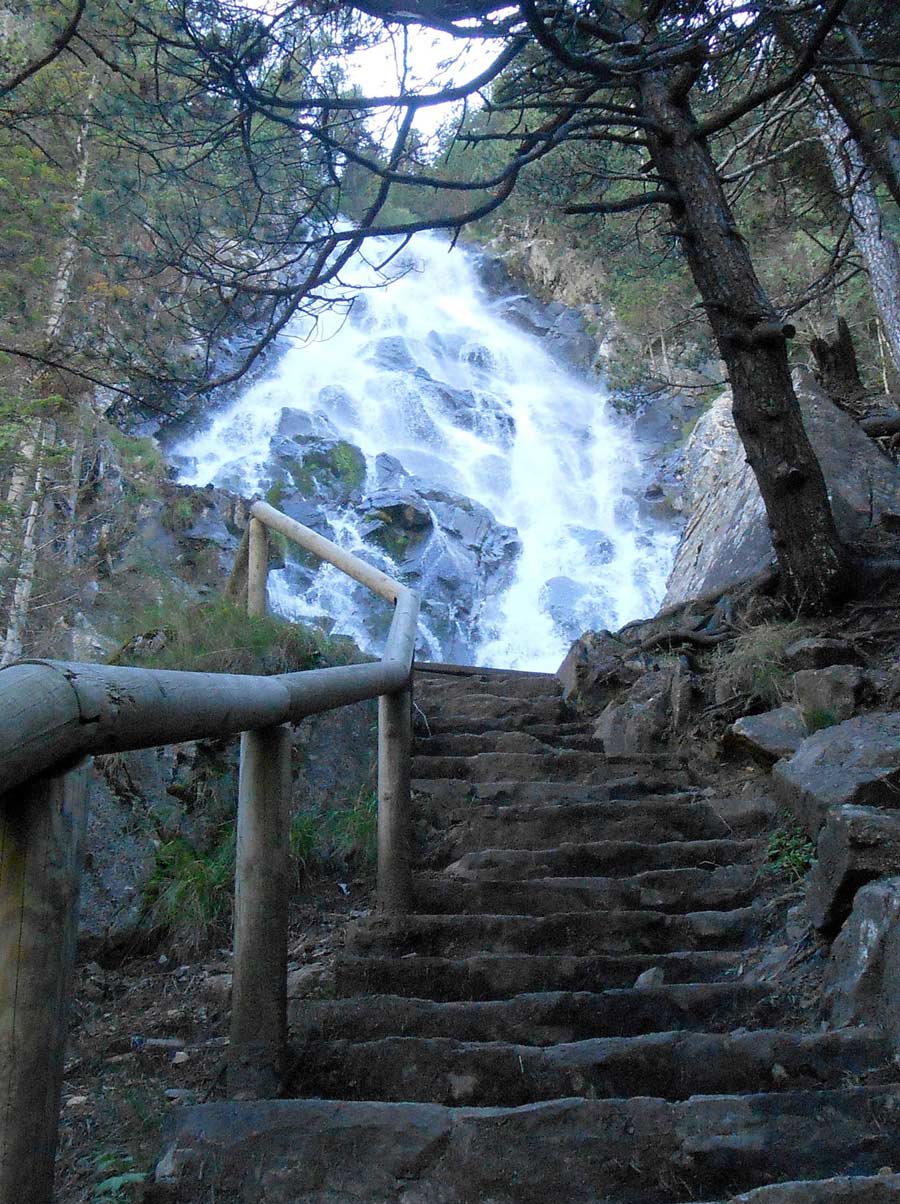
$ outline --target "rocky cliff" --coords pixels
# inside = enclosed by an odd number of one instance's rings
[[[774,555],[763,503],[753,474],[746,461],[731,415],[731,396],[725,391],[697,423],[684,453],[683,472],[689,521],[679,546],[663,605],[670,606],[732,584],[759,572],[773,563]],[[795,372],[795,383],[806,429],[823,469],[840,535],[852,546],[864,545],[877,538],[900,512],[900,471],[849,415],[832,404],[806,370]]]

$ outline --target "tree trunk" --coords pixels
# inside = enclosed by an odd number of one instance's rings
[[[896,371],[900,372],[900,250],[885,229],[884,220],[870,175],[858,145],[844,122],[825,101],[816,119],[834,179],[843,202],[851,217],[854,241],[865,262],[875,303]]]
[[[856,405],[864,399],[865,391],[859,375],[857,359],[848,325],[844,317],[838,317],[836,336],[832,342],[822,338],[814,338],[810,345],[816,363],[818,379],[824,390],[835,404],[858,418],[861,414]]]
[[[897,144],[892,118],[888,120],[882,115],[880,123],[885,132],[886,144],[882,144],[859,114],[842,88],[835,80],[828,64],[816,64],[812,73],[818,87],[850,131],[866,164],[885,184],[896,202],[900,205],[900,148]],[[796,54],[801,53],[802,43],[784,14],[774,17],[779,39]],[[848,37],[848,43],[857,57],[859,73],[869,82],[870,72],[864,58],[859,58],[860,43]],[[889,108],[881,111],[890,117]],[[876,109],[881,108],[876,101]]]
[[[647,133],[655,169],[680,199],[670,205],[686,258],[710,322],[732,386],[734,420],[765,505],[780,571],[782,591],[797,608],[807,613],[828,613],[848,595],[850,583],[849,557],[837,533],[822,472],[805,431],[790,376],[785,336],[792,331],[781,324],[754,270],[747,248],[736,226],[706,140],[700,136],[688,101],[671,74],[660,71],[641,74],[635,86],[641,114],[655,124]]]

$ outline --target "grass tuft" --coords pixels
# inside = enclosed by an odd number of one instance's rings
[[[169,599],[146,609],[131,625],[143,634],[128,641],[112,662],[149,668],[256,674],[291,672],[353,662],[360,657],[351,640],[328,637],[317,628],[293,623],[273,615],[248,616],[244,608],[228,600],[219,599],[197,603]]]

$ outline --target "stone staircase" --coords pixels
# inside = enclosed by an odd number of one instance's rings
[[[760,898],[758,872],[772,808],[751,798],[721,798],[692,782],[683,765],[661,754],[636,761],[606,759],[586,724],[566,715],[554,676],[470,671],[417,674],[418,732],[414,764],[420,867],[415,883],[416,914],[398,918],[374,915],[357,922],[337,963],[335,998],[296,1002],[292,1019],[299,1057],[290,1099],[185,1108],[156,1176],[160,1200],[332,1204],[671,1204],[739,1200],[748,1204],[883,1204],[900,1196],[900,1081],[886,1039],[877,1031],[783,1027],[781,1001],[741,979],[748,952],[777,917]]]

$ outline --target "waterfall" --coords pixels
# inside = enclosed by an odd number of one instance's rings
[[[587,629],[614,628],[655,611],[664,592],[676,538],[673,528],[643,513],[639,501],[645,478],[626,424],[615,412],[600,381],[563,366],[522,319],[521,305],[541,308],[526,299],[492,295],[479,278],[477,253],[421,234],[380,273],[376,265],[394,249],[382,239],[353,262],[338,293],[355,299],[312,322],[298,317],[269,372],[173,450],[184,484],[216,484],[247,495],[258,494],[420,590],[424,604],[420,656],[543,670],[555,670],[573,639]],[[271,603],[290,618],[328,619],[334,630],[352,636],[363,648],[380,650],[386,619],[352,583],[330,568],[317,569],[299,558],[272,575]]]

